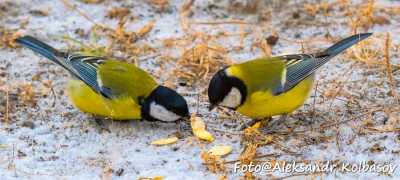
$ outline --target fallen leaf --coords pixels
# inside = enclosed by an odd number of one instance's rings
[[[150,0],[149,2],[155,7],[161,10],[164,10],[168,8],[170,4],[169,1],[170,0]]]
[[[159,146],[163,145],[167,145],[175,143],[179,140],[178,139],[177,137],[171,137],[167,138],[164,138],[156,140],[150,143],[153,145],[157,145]]]
[[[218,156],[223,156],[228,154],[232,152],[232,148],[231,146],[223,145],[218,145],[213,147],[207,152],[210,153],[211,155]]]
[[[141,177],[137,179],[139,180],[163,180],[164,178],[164,176],[155,176],[153,177]]]
[[[163,180],[165,178],[162,176],[155,176],[154,175],[153,180]]]
[[[140,29],[137,33],[139,37],[142,37],[149,33],[153,28],[155,23],[155,21],[150,21],[150,22]]]
[[[119,18],[121,19],[129,15],[130,13],[130,9],[123,7],[116,7],[111,9],[107,12],[107,13],[106,17],[111,18]]]
[[[223,175],[219,177],[218,180],[228,180],[227,176],[225,175]]]

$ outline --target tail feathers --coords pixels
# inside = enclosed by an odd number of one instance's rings
[[[31,36],[22,36],[24,37],[17,38],[16,41],[18,43],[25,47],[26,47],[41,55],[58,64],[64,67],[63,63],[61,62],[60,61],[58,57],[63,54],[63,53],[59,51],[47,44]]]
[[[361,34],[357,34],[344,39],[333,45],[324,51],[323,50],[323,54],[327,54],[332,57],[335,56],[348,48],[361,41],[367,38],[373,34],[371,33],[363,33]]]
[[[315,72],[319,68],[326,63],[335,56],[357,43],[367,38],[373,34],[371,33],[365,33],[361,34],[354,35],[344,39],[333,45],[324,51],[315,54],[305,55],[299,54],[301,55],[293,55],[283,56],[284,59],[294,59],[301,60],[296,63],[289,63],[287,66],[287,70],[286,75],[287,73],[286,81],[284,89],[284,93],[295,86],[300,82]],[[308,58],[305,58],[306,60],[303,59],[308,56]]]
[[[315,54],[316,56],[314,57],[318,60],[314,62],[313,72],[314,71],[319,68],[326,63],[331,59],[337,55],[341,53],[345,50],[349,48],[355,44],[367,38],[373,34],[371,33],[362,33],[364,34],[359,34],[353,35],[342,40],[336,43],[322,52]]]

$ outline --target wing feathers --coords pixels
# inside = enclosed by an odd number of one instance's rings
[[[286,77],[286,82],[284,88],[284,92],[288,91],[295,86],[300,82],[315,72],[319,68],[326,63],[331,59],[348,48],[357,43],[369,37],[372,33],[366,33],[354,35],[344,39],[333,45],[324,51],[319,53],[313,54],[297,54],[281,56],[279,58],[286,60],[286,70],[287,68]]]
[[[72,71],[75,71],[74,75],[76,76],[97,92],[101,93],[105,97],[109,98],[112,96],[111,91],[106,88],[102,86],[101,79],[99,83],[98,73],[97,75],[97,73],[99,65],[105,62],[105,59],[102,57],[91,56],[77,55],[69,55],[66,60],[66,63],[70,65],[72,67]]]

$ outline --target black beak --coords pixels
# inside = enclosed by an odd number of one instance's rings
[[[211,111],[214,109],[215,109],[216,105],[214,104],[210,104],[208,108],[210,112]]]

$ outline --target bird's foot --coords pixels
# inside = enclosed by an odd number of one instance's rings
[[[177,132],[175,133],[176,135],[179,139],[190,136],[192,132],[190,125],[188,125],[185,123],[181,123],[183,122],[179,123],[179,128]]]
[[[257,119],[252,119],[251,121],[245,122],[243,123],[245,124],[243,124],[238,127],[238,131],[242,131],[246,129],[247,128],[252,126],[258,122],[260,121]]]
[[[99,128],[100,131],[105,131],[109,133],[111,132],[109,128],[105,126],[107,125],[104,123],[105,118],[106,119],[108,118],[100,117],[95,117],[94,119]]]
[[[280,116],[280,118],[273,121],[272,122],[272,117],[270,123],[269,122],[267,126],[266,126],[262,132],[266,134],[271,134],[276,133],[276,127],[280,125],[281,124],[286,121],[288,115],[286,114],[284,114]]]
[[[176,123],[180,126],[179,127],[180,131],[185,132],[186,131],[190,131],[191,129],[190,122],[184,121],[180,121]]]
[[[271,119],[269,116],[268,118],[260,119],[252,119],[251,121],[247,122],[240,126],[239,126],[238,130],[241,131],[245,129],[253,126],[257,123],[259,122],[261,123],[259,128],[261,128],[271,120]]]

